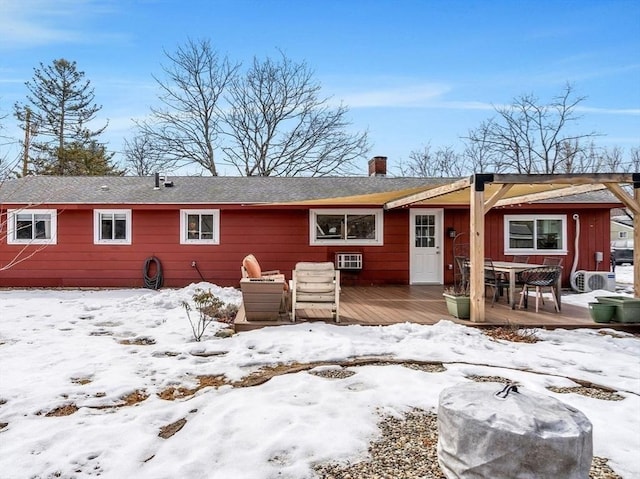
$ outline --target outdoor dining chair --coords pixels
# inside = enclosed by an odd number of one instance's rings
[[[469,281],[470,271],[468,264],[469,259],[465,256],[455,256],[455,263],[456,267],[455,276],[455,283],[464,291],[466,291],[469,285]]]
[[[512,262],[517,263],[529,263],[529,256],[525,255],[514,255],[512,258]],[[515,284],[518,286],[522,286],[522,281],[520,277],[520,273],[518,271],[515,276]]]
[[[521,279],[523,283],[519,305],[520,310],[528,299],[528,287],[535,287],[536,301],[536,312],[539,312],[539,300],[544,304],[544,300],[543,296],[544,288],[550,289],[552,299],[557,313],[560,310],[556,296],[555,287],[562,270],[560,266],[543,266],[525,270],[521,272]]]
[[[493,289],[492,302],[492,308],[496,300],[503,294],[503,290],[509,288],[509,281],[495,271],[492,259],[486,258],[484,262],[484,273],[485,291],[487,286],[491,287]]]
[[[565,258],[552,256],[550,257],[544,257],[543,261],[543,265],[554,266],[562,266],[563,260]]]

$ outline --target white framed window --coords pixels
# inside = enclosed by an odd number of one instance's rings
[[[180,244],[219,244],[220,240],[220,214],[219,210],[181,210],[180,215]]]
[[[115,244],[130,245],[132,241],[132,217],[131,210],[123,209],[113,209],[111,210],[94,210],[94,244]]]
[[[504,234],[505,254],[529,253],[534,254],[567,254],[567,224],[566,215],[504,215]]]
[[[628,232],[626,231],[619,231],[618,234],[618,239],[627,239],[628,237]]]
[[[9,209],[7,213],[8,224],[7,229],[7,244],[57,244],[57,210],[53,209]]]
[[[309,221],[310,231],[310,245],[326,245],[330,244],[343,245],[383,245],[383,211],[378,209],[311,209]]]

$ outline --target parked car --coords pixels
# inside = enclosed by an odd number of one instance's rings
[[[633,264],[634,250],[634,244],[633,240],[617,240],[611,242],[611,260],[612,264],[617,265],[628,263]]]

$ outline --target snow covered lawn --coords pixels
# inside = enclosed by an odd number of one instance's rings
[[[519,382],[522,388],[556,397],[584,412],[594,426],[594,455],[609,459],[609,466],[624,478],[640,478],[640,338],[610,330],[535,331],[540,341],[531,344],[494,340],[478,330],[444,320],[431,327],[404,323],[386,327],[340,326],[318,323],[267,328],[222,339],[213,334],[225,325],[214,323],[201,342],[195,342],[181,302],[190,300],[196,287],[207,288],[227,302],[238,303],[241,295],[236,290],[203,283],[176,290],[113,290],[105,291],[55,290],[0,290],[0,476],[4,479],[71,477],[132,478],[298,479],[314,477],[312,465],[330,461],[357,461],[365,457],[369,442],[377,437],[379,413],[401,415],[415,408],[435,411],[442,388],[469,381],[469,376],[498,376]],[[271,380],[243,388],[255,373],[269,366],[315,363],[335,364],[359,358],[390,358],[395,360],[443,362],[443,372],[428,372],[388,363],[348,367],[355,374],[337,379],[305,371],[282,373],[273,370]],[[568,377],[616,390],[623,400],[607,401],[574,393],[559,394],[547,388],[578,386]],[[325,365],[314,368],[317,373],[339,368]]]

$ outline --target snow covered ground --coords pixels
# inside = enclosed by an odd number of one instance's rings
[[[432,327],[406,323],[385,327],[339,326],[312,322],[246,332],[222,340],[213,334],[225,325],[215,323],[201,342],[195,342],[181,301],[190,301],[196,287],[209,288],[226,302],[239,303],[240,292],[202,282],[179,290],[0,290],[0,475],[3,479],[92,477],[111,478],[205,478],[222,479],[313,478],[312,465],[319,462],[363,459],[369,442],[377,436],[378,411],[399,415],[413,408],[436,409],[442,388],[469,381],[469,375],[500,376],[516,381],[526,390],[548,394],[584,412],[593,424],[594,455],[609,458],[609,464],[621,477],[640,478],[640,339],[626,333],[579,330],[536,331],[541,341],[529,344],[493,340],[477,329],[455,324],[445,319]],[[251,387],[205,387],[192,396],[162,399],[157,395],[172,388],[195,388],[201,375],[224,375],[229,382],[241,380],[264,366],[287,363],[336,362],[359,357],[391,357],[396,359],[444,362],[445,372],[431,373],[395,365],[350,367],[356,374],[344,379],[327,379],[305,371],[277,376],[265,383]],[[548,386],[577,386],[569,377],[616,389],[624,400],[606,401],[572,393],[560,394],[549,391]],[[163,427],[185,418],[184,428],[165,440],[158,435]],[[630,283],[631,267],[618,267],[617,281]],[[599,293],[571,296],[571,303],[584,305]],[[75,406],[68,415],[46,415],[63,406]],[[136,392],[139,402],[124,406],[122,399]]]

